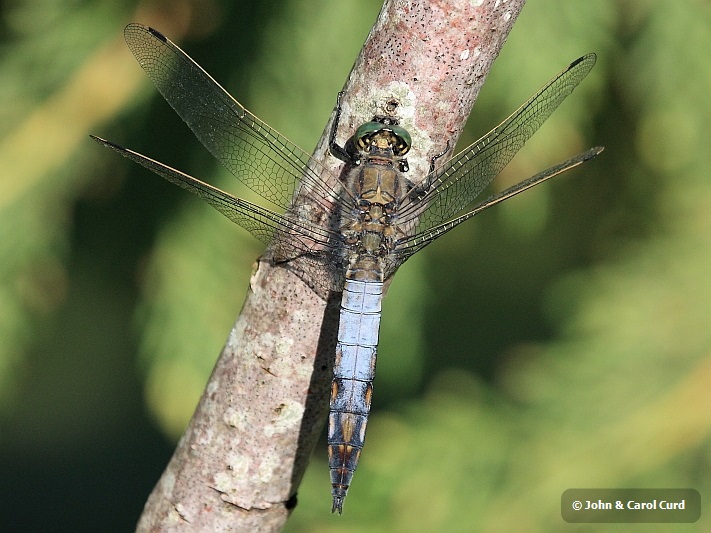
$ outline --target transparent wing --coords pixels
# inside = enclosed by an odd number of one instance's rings
[[[296,187],[301,181],[309,188],[314,202],[319,202],[326,207],[340,194],[346,194],[343,190],[335,191],[320,179],[323,169],[311,160],[310,156],[248,111],[225,91],[217,82],[175,44],[153,28],[131,23],[124,30],[125,39],[132,53],[166,100],[187,124],[201,142],[232,174],[265,199],[282,208],[289,208]]]
[[[463,222],[482,212],[486,209],[516,195],[581,164],[593,158],[603,151],[603,147],[594,147],[565,161],[547,169],[527,179],[520,182],[497,194],[491,196],[477,205],[470,211],[460,216],[409,237],[399,240],[394,253],[388,264],[385,275],[389,277],[408,258],[438,238],[456,227]]]
[[[111,142],[92,135],[92,139],[101,144],[136,162],[182,188],[195,194],[231,220],[246,229],[256,238],[269,246],[269,255],[274,261],[294,264],[290,266],[301,278],[318,293],[323,296],[330,290],[341,290],[344,269],[340,255],[340,234],[315,224],[301,217],[298,210],[283,215],[231,195],[182,172],[134,151],[122,147]]]
[[[561,103],[587,75],[595,64],[596,56],[591,53],[580,58],[573,62],[498,126],[429,175],[419,187],[425,194],[402,207],[399,215],[401,222],[406,224],[408,220],[418,219],[415,233],[420,233],[448,220],[468,206],[491,182],[510,161],[525,143]]]

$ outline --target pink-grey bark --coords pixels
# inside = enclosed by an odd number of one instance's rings
[[[338,294],[326,303],[289,271],[262,260],[252,278],[249,296],[222,352],[198,406],[172,458],[146,504],[137,529],[142,532],[191,531],[279,531],[286,522],[310,456],[327,417],[330,380],[338,323]],[[412,134],[413,147],[408,157],[411,176],[423,176],[432,157],[454,146],[488,72],[523,5],[524,0],[429,0],[415,1],[387,0],[355,63],[346,85],[338,139],[342,144],[361,123],[368,121],[395,102],[402,125]],[[341,163],[326,154],[329,124],[314,156],[337,174]],[[327,496],[322,503],[324,514],[330,511],[331,501]],[[328,495],[329,479],[324,477],[324,495]]]

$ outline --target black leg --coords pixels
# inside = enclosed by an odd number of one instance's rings
[[[435,155],[431,158],[431,162],[428,177],[434,172],[435,168],[435,164],[437,160],[443,156],[449,151],[450,147],[450,142],[448,138],[447,143],[445,149],[441,152]],[[431,183],[428,183],[428,188],[430,184]]]
[[[341,113],[341,100],[345,92],[339,92],[337,100],[336,112],[329,137],[329,152],[335,157],[347,163],[356,164],[351,154],[343,147],[339,145],[336,140],[337,129],[340,121]]]
[[[419,184],[413,187],[409,194],[410,198],[416,201],[420,201],[429,190],[433,182],[436,177],[435,168],[436,161],[445,155],[450,150],[450,142],[448,139],[445,149],[431,158],[430,168],[427,177]]]

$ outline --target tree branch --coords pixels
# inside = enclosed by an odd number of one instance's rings
[[[332,362],[337,338],[339,294],[325,302],[287,270],[262,261],[251,279],[249,296],[220,356],[193,417],[172,458],[148,500],[138,525],[138,531],[280,531],[295,503],[295,494],[327,415]],[[424,176],[434,155],[452,150],[488,72],[523,5],[524,0],[484,0],[478,5],[468,0],[386,1],[348,78],[338,139],[348,139],[359,125],[384,112],[385,107],[397,104],[397,115],[414,140],[409,156],[410,176]],[[340,162],[327,155],[328,125],[314,155],[338,176]],[[331,501],[323,500],[324,513],[329,511]]]

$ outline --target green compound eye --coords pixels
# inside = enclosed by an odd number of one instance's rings
[[[370,135],[373,133],[378,131],[383,128],[383,124],[379,122],[368,122],[361,125],[356,131],[355,138],[360,142],[362,138]]]
[[[410,150],[412,144],[412,140],[410,135],[408,131],[402,127],[395,125],[391,125],[393,126],[389,126],[393,134],[398,140],[397,144],[393,145],[394,154],[398,156],[404,155],[406,153]]]

